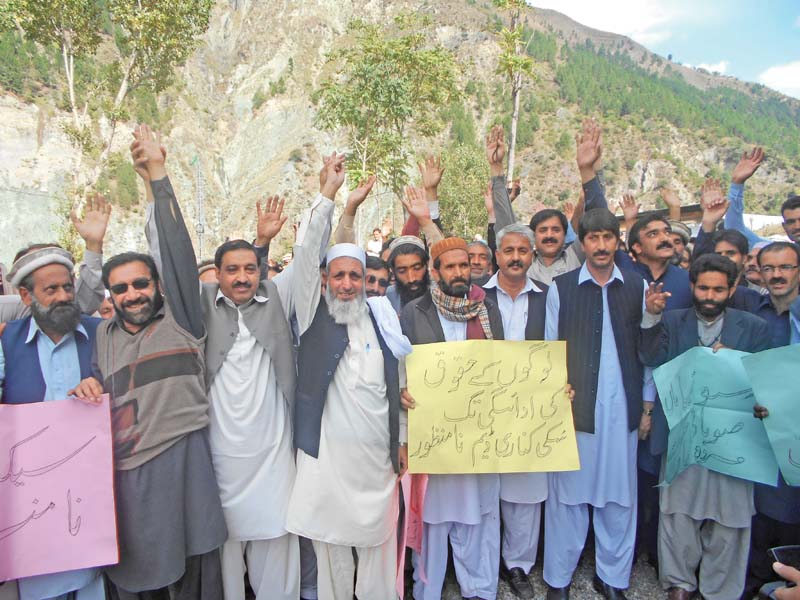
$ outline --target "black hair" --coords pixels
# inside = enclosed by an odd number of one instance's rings
[[[118,267],[135,262],[141,262],[145,264],[149,270],[151,279],[156,287],[159,281],[159,277],[156,265],[154,260],[150,255],[136,252],[126,252],[114,256],[106,261],[102,268],[102,281],[107,290],[109,287],[109,278],[111,271]]]
[[[800,208],[800,195],[792,194],[785,200],[781,206],[781,216],[787,210],[792,210]]]
[[[366,269],[375,270],[379,270],[384,269],[388,272],[390,271],[389,266],[387,262],[378,257],[369,255],[366,258]]]
[[[740,231],[732,229],[723,229],[715,233],[712,239],[714,246],[718,243],[722,241],[726,242],[734,246],[740,254],[744,256],[748,255],[749,243],[747,239]]]
[[[535,213],[530,220],[530,227],[534,232],[540,223],[555,217],[558,218],[565,233],[568,228],[568,222],[565,214],[557,209],[551,209],[543,209]]]
[[[412,254],[418,256],[424,264],[427,264],[428,259],[428,255],[426,251],[415,244],[409,243],[399,245],[393,249],[389,257],[388,262],[393,270],[395,259],[400,255],[407,255]]]
[[[597,208],[588,211],[582,216],[579,223],[578,234],[579,240],[582,242],[587,234],[591,232],[606,231],[611,231],[618,240],[620,237],[620,231],[619,222],[615,216],[608,209],[602,208]]]
[[[773,242],[763,247],[760,251],[757,257],[757,261],[760,268],[761,264],[762,256],[767,253],[772,252],[777,252],[783,250],[790,250],[796,253],[798,265],[800,265],[800,249],[797,244],[791,242],[777,241],[778,242]]]
[[[735,264],[727,257],[721,255],[710,253],[712,254],[704,254],[692,262],[689,271],[689,278],[691,283],[695,284],[700,274],[708,272],[718,272],[726,275],[729,289],[735,285],[738,274],[738,270]]]
[[[223,256],[228,252],[236,250],[247,250],[252,251],[255,255],[256,251],[253,245],[245,240],[241,239],[236,239],[234,240],[229,240],[220,245],[215,251],[214,264],[217,268],[221,268]]]
[[[661,221],[667,225],[669,231],[672,231],[671,225],[666,218],[656,213],[651,213],[640,218],[635,221],[627,235],[628,248],[633,251],[633,245],[637,243],[641,243],[639,237],[640,231],[649,224],[655,221]]]

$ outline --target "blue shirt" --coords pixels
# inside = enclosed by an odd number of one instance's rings
[[[728,196],[729,206],[724,218],[724,227],[727,229],[734,229],[742,233],[747,239],[751,249],[756,244],[760,242],[765,242],[769,243],[771,240],[759,236],[747,227],[744,222],[744,184],[730,183]]]
[[[778,488],[755,483],[755,499],[757,511],[775,520],[786,523],[800,523],[800,486],[788,486],[782,475],[779,474]],[[771,347],[779,347],[790,344],[790,315],[789,311],[780,314],[776,312],[769,296],[762,296],[762,302],[755,314],[765,319],[769,325],[771,340]]]
[[[688,271],[670,263],[664,272],[658,279],[654,278],[649,268],[641,262],[633,261],[627,253],[618,250],[615,254],[615,263],[623,268],[635,271],[649,284],[654,282],[663,285],[663,291],[669,292],[671,296],[667,299],[665,310],[681,309],[691,307],[693,302],[689,279]]]

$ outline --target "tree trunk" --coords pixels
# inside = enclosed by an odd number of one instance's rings
[[[71,44],[66,36],[62,40],[62,55],[68,87],[71,111],[73,116],[73,123],[77,129],[80,125],[80,121],[76,101],[74,85],[74,57],[71,50]]]
[[[517,138],[517,129],[519,117],[520,95],[522,81],[522,77],[520,73],[515,73],[512,88],[513,113],[512,113],[510,137],[508,165],[507,180],[509,184],[513,181],[515,161],[515,150]]]

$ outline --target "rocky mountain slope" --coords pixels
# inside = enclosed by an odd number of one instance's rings
[[[215,7],[211,25],[198,50],[179,72],[177,84],[158,98],[158,112],[168,116],[164,128],[170,171],[190,229],[198,223],[197,176],[205,182],[204,233],[196,239],[205,257],[226,237],[252,236],[255,200],[276,192],[288,197],[294,215],[312,198],[321,155],[342,147],[342,139],[314,127],[313,91],[327,74],[325,53],[348,41],[344,29],[353,17],[387,23],[403,10],[431,15],[435,39],[455,53],[462,67],[463,103],[479,143],[490,124],[503,114],[504,81],[496,72],[498,49],[495,32],[498,17],[491,3],[472,0],[335,1],[221,0]],[[538,126],[518,153],[518,172],[524,188],[517,210],[526,217],[538,200],[554,206],[577,196],[578,178],[568,141],[588,114],[600,119],[604,128],[604,152],[609,198],[617,201],[626,190],[636,193],[646,206],[654,206],[660,186],[674,186],[686,204],[692,201],[704,176],[725,174],[748,145],[766,141],[715,127],[684,127],[657,116],[589,109],[564,98],[562,65],[569,60],[567,48],[578,47],[602,54],[616,52],[653,77],[679,77],[699,91],[725,86],[758,103],[781,103],[800,115],[799,103],[756,86],[675,65],[624,37],[589,29],[552,10],[531,10],[525,18],[528,29],[554,40],[557,50],[552,61],[537,61],[539,77],[524,88],[524,118]],[[0,200],[5,213],[0,225],[0,259],[6,263],[23,242],[53,238],[63,214],[63,194],[72,164],[73,151],[59,124],[65,117],[46,96],[31,104],[12,94],[0,95]],[[800,160],[780,147],[768,147],[769,159],[748,186],[748,199],[754,207],[773,210],[787,192],[800,187]],[[107,252],[144,247],[142,228],[144,206],[137,202],[116,209]],[[449,129],[433,140],[411,140],[417,153],[437,152],[451,142]],[[383,216],[370,199],[362,227],[371,229]],[[124,124],[117,135],[115,148],[123,157],[133,124]],[[277,243],[273,255],[279,255],[288,243],[288,236]],[[383,197],[381,213],[390,203]],[[482,202],[479,196],[464,201]]]

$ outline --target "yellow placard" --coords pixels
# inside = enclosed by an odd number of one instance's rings
[[[409,472],[434,474],[536,472],[578,470],[580,466],[570,403],[567,392],[566,342],[476,340],[417,345],[406,360],[408,391],[416,401],[416,408],[409,410]]]

